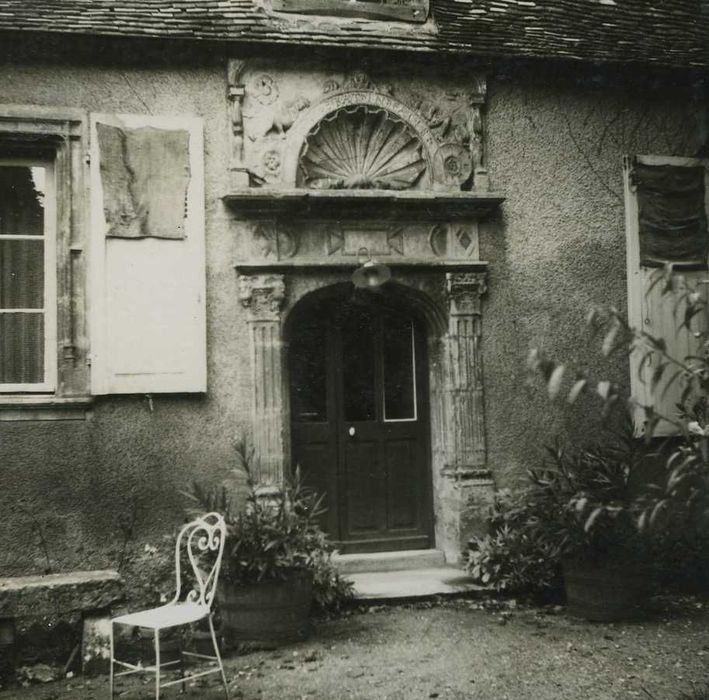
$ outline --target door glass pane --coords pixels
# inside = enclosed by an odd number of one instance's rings
[[[414,328],[410,320],[390,316],[385,319],[383,325],[384,392],[385,420],[416,419],[415,385]]]
[[[346,422],[376,420],[375,383],[375,344],[374,340],[375,326],[372,316],[363,309],[352,309],[343,320],[342,329],[342,357],[344,417]]]
[[[42,313],[0,313],[0,383],[20,384],[31,383],[41,383],[44,379],[44,317]]]
[[[298,324],[295,335],[291,341],[289,356],[289,370],[291,385],[291,410],[293,420],[301,422],[327,422],[327,375],[326,371],[327,335],[324,324],[313,319],[307,319]]]
[[[33,240],[29,239],[4,239],[0,235],[0,309],[42,309],[44,305],[44,239]]]

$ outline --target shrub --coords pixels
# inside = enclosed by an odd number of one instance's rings
[[[653,539],[639,525],[639,519],[653,499],[651,486],[641,488],[635,485],[635,473],[641,468],[644,452],[627,429],[621,433],[609,431],[600,436],[597,442],[572,451],[565,450],[559,443],[547,449],[548,461],[542,468],[529,470],[527,487],[514,496],[506,494],[497,497],[490,520],[491,534],[475,539],[468,554],[467,566],[473,578],[500,591],[537,594],[560,589],[560,563],[567,558],[646,563],[652,561]]]

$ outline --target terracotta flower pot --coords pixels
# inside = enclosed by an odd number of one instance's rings
[[[225,639],[231,644],[248,643],[266,646],[276,646],[304,639],[309,633],[309,617],[312,601],[312,575],[305,571],[295,571],[285,580],[268,580],[249,585],[237,585],[224,581],[220,582],[217,595]]]
[[[592,621],[606,622],[637,618],[643,616],[643,606],[651,590],[648,573],[627,563],[581,560],[565,560],[562,564],[563,577],[569,614]]]

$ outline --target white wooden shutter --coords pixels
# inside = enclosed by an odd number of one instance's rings
[[[688,355],[696,353],[699,344],[692,331],[707,329],[707,319],[704,314],[693,318],[691,330],[681,326],[684,318],[683,306],[677,307],[677,299],[674,294],[663,294],[663,282],[654,283],[660,270],[640,264],[639,217],[637,191],[632,179],[633,166],[637,163],[652,166],[671,165],[677,167],[707,167],[707,162],[699,159],[663,156],[636,156],[624,158],[625,205],[627,252],[628,310],[630,325],[665,340],[669,354],[681,360]],[[653,393],[651,385],[651,376],[661,358],[654,354],[640,369],[643,353],[637,350],[630,355],[631,392],[634,399],[643,406],[653,406],[658,413],[673,418],[677,416],[677,407],[685,385],[681,376],[672,381],[677,369],[668,365]],[[697,284],[709,279],[708,270],[684,270],[678,267],[676,274],[684,276],[690,285],[698,285],[698,290],[707,295],[707,284]],[[657,436],[676,434],[677,428],[667,421],[660,421],[652,433]],[[639,408],[635,412],[635,428],[637,436],[644,433],[645,412]],[[709,175],[705,174],[705,186],[707,210],[709,216]]]
[[[202,392],[206,390],[205,270],[204,224],[203,128],[201,119],[188,116],[110,115],[92,114],[91,119],[91,279],[90,294],[91,320],[92,394]],[[154,128],[160,130],[180,130],[189,133],[189,180],[187,186],[183,239],[106,237],[108,227],[105,214],[97,123],[124,129]]]

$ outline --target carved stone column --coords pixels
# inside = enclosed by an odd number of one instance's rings
[[[231,130],[231,154],[229,167],[230,173],[230,187],[235,190],[249,186],[249,180],[248,171],[244,164],[244,131],[242,106],[245,95],[245,89],[242,78],[245,67],[245,61],[241,60],[231,59],[228,64],[228,73],[227,77],[228,85],[229,119]]]
[[[437,544],[445,550],[447,561],[454,562],[459,560],[471,535],[480,535],[486,531],[487,513],[494,491],[494,483],[486,462],[486,453],[482,361],[480,344],[481,332],[481,298],[486,290],[486,276],[484,272],[446,273],[446,290],[449,320],[443,348],[444,352],[440,378],[444,424],[445,464],[441,472],[442,480],[438,488],[441,511],[437,523]]]
[[[252,439],[259,469],[258,476],[261,484],[278,486],[282,483],[288,456],[287,432],[288,420],[288,411],[284,369],[284,346],[281,337],[281,309],[285,296],[284,276],[280,274],[241,275],[239,280],[241,304],[248,310],[248,322],[250,329],[252,384]]]
[[[482,362],[480,347],[481,323],[481,297],[486,291],[485,273],[447,273],[446,278],[446,289],[449,305],[448,355],[446,389],[450,399],[453,459],[446,469],[459,477],[469,477],[477,475],[481,470],[485,471],[486,455],[483,391]]]

